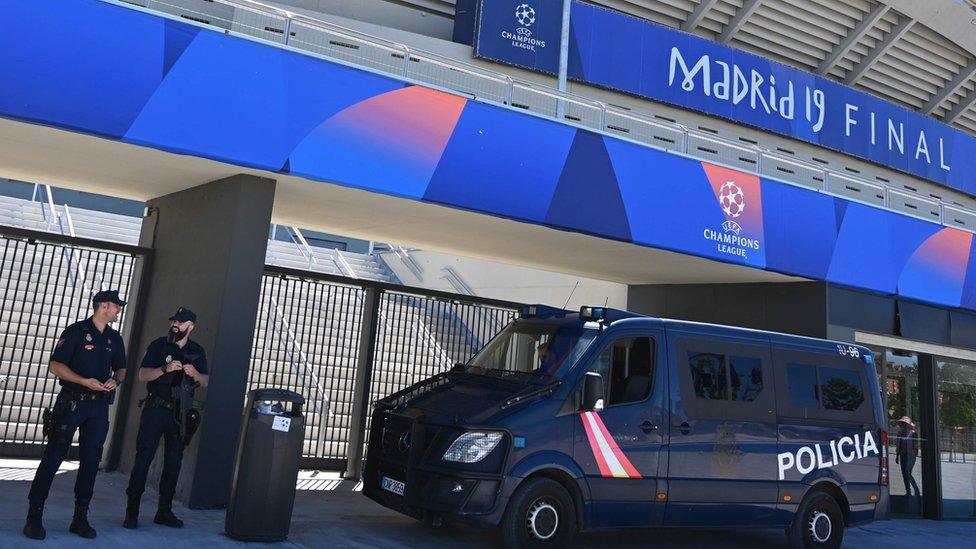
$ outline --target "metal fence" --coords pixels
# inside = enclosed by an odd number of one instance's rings
[[[92,293],[102,289],[117,289],[126,296],[132,283],[132,271],[138,256],[146,251],[139,248],[4,227],[0,227],[0,366],[0,455],[20,457],[36,457],[42,453],[44,441],[41,430],[43,408],[52,405],[58,391],[56,378],[48,373],[49,358],[60,332],[68,325],[90,315]],[[114,328],[121,330],[127,320],[124,313]]]
[[[758,174],[833,195],[878,206],[945,225],[976,232],[976,211],[906,190],[900,187],[866,179],[754,145],[686,127],[680,123],[558,90],[552,87],[515,79],[509,75],[443,56],[251,0],[122,0],[127,3],[141,6],[188,20],[268,41],[332,59],[365,67],[405,80],[427,84],[460,93],[474,99],[554,118],[563,105],[563,121],[668,151]]]
[[[513,317],[519,304],[311,272],[268,266],[264,275],[249,378],[249,389],[264,387],[286,388],[300,393],[307,399],[303,467],[346,469],[352,462],[355,475],[368,432],[368,411],[372,402],[468,359]]]

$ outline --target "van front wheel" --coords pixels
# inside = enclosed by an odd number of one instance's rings
[[[792,547],[807,549],[835,549],[840,548],[844,533],[844,527],[843,516],[837,503],[833,497],[823,492],[815,492],[808,495],[801,504],[791,525],[786,532]]]
[[[566,544],[576,532],[577,525],[575,508],[571,497],[564,487],[557,482],[547,478],[534,478],[520,486],[510,500],[501,524],[502,536],[507,547],[554,547]]]

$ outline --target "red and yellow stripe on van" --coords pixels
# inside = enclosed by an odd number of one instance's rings
[[[609,478],[627,478],[638,479],[642,477],[627,457],[620,449],[610,434],[598,413],[592,412],[582,412],[581,417],[591,449],[597,462],[602,476]]]

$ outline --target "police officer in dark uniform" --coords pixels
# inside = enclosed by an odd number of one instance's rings
[[[124,343],[119,333],[108,325],[116,321],[125,303],[119,296],[117,290],[97,292],[92,299],[93,313],[88,319],[70,325],[62,333],[51,356],[48,370],[60,379],[61,388],[52,411],[47,445],[29,492],[29,510],[23,533],[31,539],[44,539],[46,535],[42,522],[43,508],[56,472],[67,454],[76,430],[80,430],[79,441],[80,464],[75,484],[75,508],[69,531],[86,538],[96,538],[96,531],[88,522],[87,515],[104,442],[108,431],[110,398],[124,379],[126,365]]]
[[[184,523],[173,514],[172,506],[186,440],[181,436],[180,423],[188,420],[182,416],[178,397],[192,398],[192,387],[196,385],[206,387],[209,381],[206,353],[200,345],[189,339],[197,318],[195,312],[181,306],[171,318],[169,335],[153,340],[148,347],[139,371],[139,380],[147,382],[148,393],[141,416],[137,442],[137,452],[127,489],[128,501],[123,527],[132,529],[137,527],[140,501],[146,482],[149,469],[161,437],[164,442],[163,468],[160,481],[158,509],[154,519],[155,523],[178,528]],[[183,385],[190,387],[181,392]]]

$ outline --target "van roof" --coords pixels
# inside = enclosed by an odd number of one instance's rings
[[[713,332],[723,332],[727,335],[735,334],[759,339],[767,338],[778,343],[790,343],[798,345],[826,347],[834,348],[838,345],[853,346],[861,350],[870,352],[869,348],[854,343],[836,340],[831,340],[757,329],[710,323],[654,317],[620,309],[602,307],[607,311],[606,316],[611,326],[636,324],[657,327],[666,327],[678,330],[703,333]],[[570,317],[579,312],[538,305],[545,308],[547,314],[557,313]]]
[[[778,332],[711,323],[645,316],[632,313],[632,316],[615,321],[611,325],[622,325],[641,324],[692,332],[707,333],[723,332],[727,335],[739,335],[761,339],[767,339],[780,343],[791,343],[810,346],[836,347],[836,345],[854,346],[863,351],[870,351],[870,349],[854,343]]]

